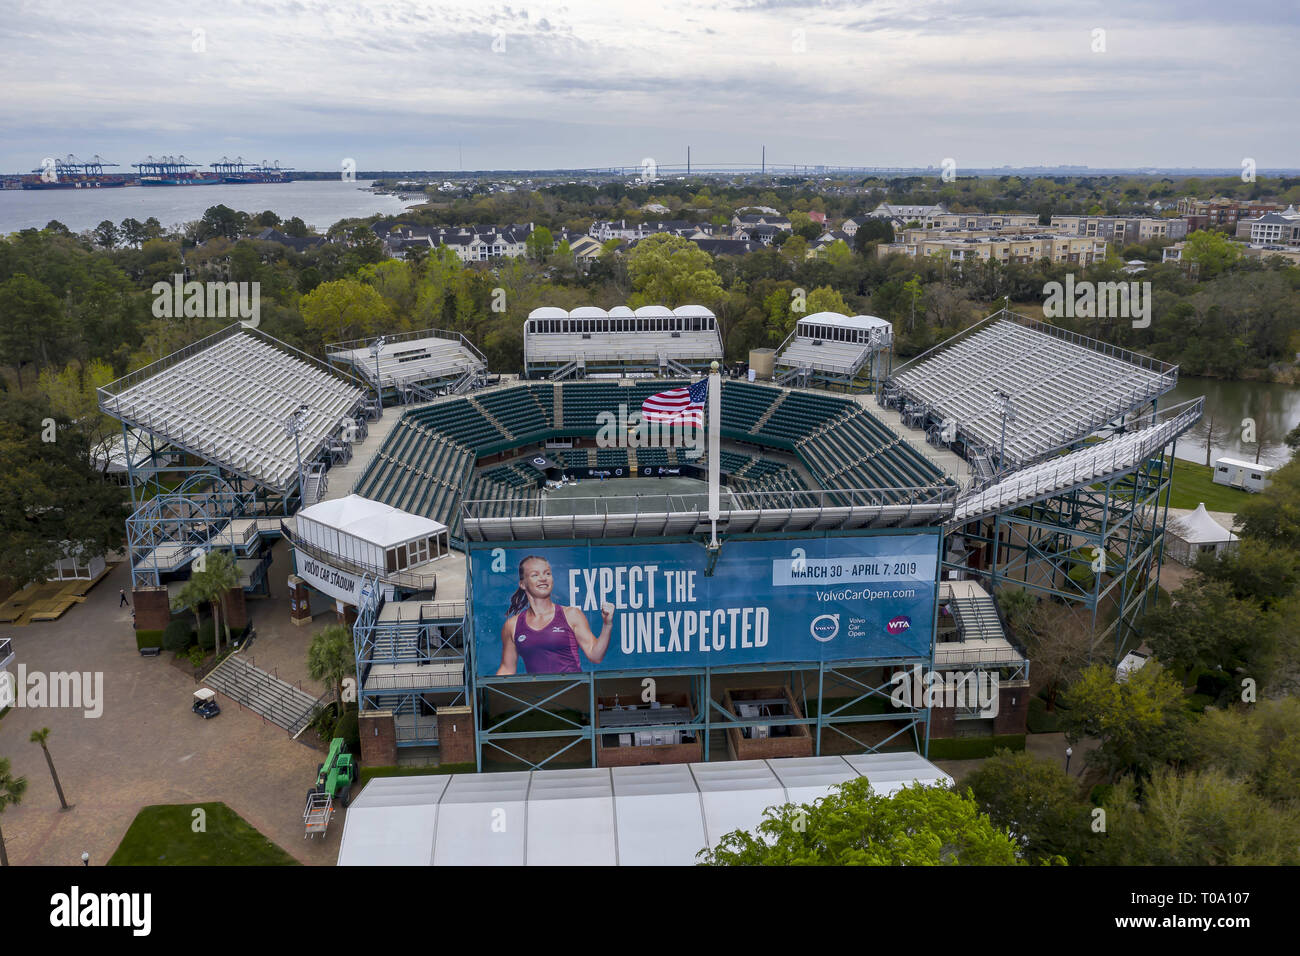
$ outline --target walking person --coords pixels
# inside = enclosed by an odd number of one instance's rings
[[[121,588],[119,593],[120,595],[120,600],[119,607],[125,606],[129,606],[129,603],[125,593],[125,589]]]

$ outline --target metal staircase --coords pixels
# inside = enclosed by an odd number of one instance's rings
[[[573,377],[578,377],[578,373],[585,370],[585,360],[580,358],[566,364],[557,369],[548,376],[549,380],[558,381]]]
[[[207,675],[204,683],[296,736],[305,728],[316,708],[325,698],[318,700],[299,688],[247,662],[238,654],[232,654]]]
[[[305,473],[303,479],[303,508],[313,504],[323,499],[328,487],[328,475],[324,465],[320,463],[313,463]]]

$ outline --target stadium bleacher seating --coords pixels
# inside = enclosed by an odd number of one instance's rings
[[[489,510],[536,509],[542,474],[523,462],[497,463],[475,470],[476,459],[560,435],[590,438],[598,433],[602,413],[616,413],[620,403],[635,412],[647,396],[686,383],[655,379],[626,385],[604,380],[524,384],[443,400],[406,412],[355,487],[358,493],[444,522],[455,531],[459,526],[458,502],[463,488],[471,499],[490,501]],[[855,401],[822,393],[783,389],[742,382],[726,382],[722,390],[723,434],[754,449],[727,448],[721,452],[720,467],[734,493],[783,507],[849,502],[839,491],[876,490],[886,502],[911,498],[916,490],[949,484],[942,470]],[[590,447],[545,450],[546,456],[562,469],[629,469],[628,449]],[[660,446],[634,449],[638,467],[685,463],[681,453]],[[762,453],[763,446],[795,455],[815,483],[830,493],[824,497],[811,490],[798,467]],[[563,411],[563,425],[554,424],[557,396]]]
[[[114,393],[101,396],[104,409],[124,421],[145,427],[181,447],[277,491],[287,490],[296,479],[298,453],[306,463],[315,458],[328,439],[339,432],[346,418],[354,417],[364,397],[362,390],[341,377],[278,348],[252,334],[240,331]],[[285,424],[301,405],[305,405],[298,437],[298,452]]]
[[[935,419],[954,419],[961,433],[995,452],[1000,447],[1003,413],[993,394],[1000,391],[1010,395],[1014,414],[1006,419],[1005,465],[1021,466],[1085,436],[1176,385],[1177,369],[1039,324],[1031,327],[1003,318],[959,338],[923,360],[895,372],[891,379],[901,390],[903,401],[923,404]]]

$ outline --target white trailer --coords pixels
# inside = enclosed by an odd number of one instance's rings
[[[1271,483],[1271,474],[1276,467],[1227,457],[1216,459],[1213,477],[1215,483],[1254,492],[1265,490]]]

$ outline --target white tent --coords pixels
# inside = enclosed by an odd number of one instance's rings
[[[389,505],[353,494],[341,498],[322,501],[301,510],[296,517],[296,538],[302,543],[365,568],[390,572],[417,565],[441,556],[449,549],[447,527],[440,522],[396,509]]]
[[[888,795],[911,783],[951,786],[953,779],[916,753],[897,753],[645,766],[373,779],[347,810],[338,865],[693,865],[699,851],[735,829],[753,830],[762,820],[764,809],[788,803],[809,803],[830,793],[834,785],[865,775],[877,792]]]
[[[1166,554],[1185,565],[1192,566],[1201,555],[1210,554],[1217,557],[1234,548],[1238,540],[1237,536],[1217,522],[1207,511],[1202,501],[1195,510],[1183,516],[1170,520],[1167,527]]]

